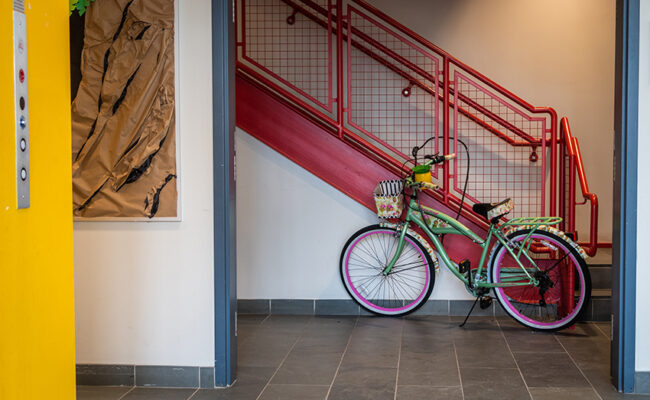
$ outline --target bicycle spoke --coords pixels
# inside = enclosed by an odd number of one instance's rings
[[[422,300],[424,294],[431,284],[429,265],[426,259],[423,250],[414,243],[412,238],[405,238],[404,245],[389,275],[383,275],[383,271],[396,254],[400,240],[392,231],[379,230],[375,232],[369,232],[356,241],[347,253],[345,274],[347,287],[355,290],[353,296],[357,298],[362,306],[371,310],[381,313],[403,313],[404,306],[416,307]]]
[[[551,252],[545,253],[534,253],[535,246],[525,247],[519,258],[524,268],[539,283],[535,285],[503,287],[495,290],[505,307],[516,310],[517,315],[511,314],[516,319],[525,324],[539,329],[544,328],[563,327],[576,316],[585,303],[581,303],[586,297],[584,283],[580,266],[575,258],[571,258],[571,249],[569,244],[544,233],[535,234],[529,238],[532,244],[537,243],[546,248],[551,248]],[[508,253],[501,247],[498,266],[493,267],[498,275],[498,281],[505,283],[511,283],[524,281],[522,266],[518,264],[514,256]],[[518,236],[514,236],[511,241],[518,249],[524,246],[523,239],[528,236],[525,231]],[[575,287],[571,289],[571,294],[567,294],[566,280],[569,274],[573,274]],[[529,267],[531,263],[539,268],[536,272]]]

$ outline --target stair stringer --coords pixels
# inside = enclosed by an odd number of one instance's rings
[[[323,127],[295,110],[280,99],[238,74],[236,78],[236,123],[238,127],[374,212],[375,206],[372,193],[378,181],[386,179],[399,179],[396,174],[349,144],[341,140]],[[481,249],[467,238],[457,235],[447,235],[444,242],[447,252],[452,260],[457,261],[468,258],[477,266]],[[429,196],[421,196],[422,204],[436,209],[449,215],[455,215],[456,211],[452,210]],[[481,237],[485,236],[485,229],[460,216],[460,221]]]

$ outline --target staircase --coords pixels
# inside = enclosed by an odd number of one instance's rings
[[[238,0],[236,10],[237,50],[237,125],[247,132],[367,207],[374,210],[372,191],[379,180],[396,178],[408,169],[411,148],[434,136],[423,153],[458,154],[455,160],[435,168],[431,173],[441,190],[430,193],[425,203],[454,215],[460,204],[467,174],[467,189],[461,220],[477,233],[486,230],[486,222],[471,210],[471,204],[513,197],[516,210],[509,216],[558,215],[565,219],[563,229],[579,238],[575,226],[575,210],[578,205],[591,203],[590,240],[582,244],[591,256],[597,251],[597,197],[589,192],[577,140],[572,136],[566,117],[559,123],[556,112],[551,107],[535,107],[426,40],[362,0]],[[477,249],[462,238],[451,235],[448,240],[451,256],[458,259],[474,255]],[[461,142],[468,144],[471,163],[469,167]],[[576,201],[577,183],[581,189],[584,202]]]
[[[612,270],[612,256],[611,249],[600,249],[595,256],[588,259],[587,261],[592,281],[592,293],[591,308],[587,310],[587,314],[584,319],[594,321],[611,321]]]

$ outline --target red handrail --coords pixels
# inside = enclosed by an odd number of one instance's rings
[[[598,245],[598,199],[596,194],[590,192],[587,181],[580,150],[577,138],[572,136],[567,117],[563,117],[560,123],[563,142],[568,160],[568,165],[564,165],[569,178],[567,191],[569,196],[567,207],[566,223],[565,228],[568,232],[576,233],[575,218],[575,214],[576,206],[590,203],[590,220],[589,241],[584,247],[588,255],[593,256],[596,254]],[[584,201],[580,203],[576,202],[575,195],[576,188],[575,175],[577,173],[581,191]]]
[[[566,220],[565,225],[575,232],[575,198],[558,197],[558,165],[559,161],[561,194],[566,182],[575,189],[575,174],[565,182],[566,170],[577,171],[585,200],[592,203],[591,239],[588,251],[594,251],[597,228],[597,197],[589,192],[577,143],[574,138],[558,140],[556,111],[549,107],[535,107],[436,46],[363,0],[277,0],[291,15],[286,19],[287,26],[296,23],[295,13],[303,14],[313,25],[312,37],[327,35],[326,45],[320,45],[321,55],[314,59],[314,47],[308,50],[309,54],[292,53],[288,55],[282,46],[293,43],[277,32],[288,28],[276,25],[286,10],[268,1],[250,0],[237,0],[238,23],[238,71],[262,87],[270,89],[298,111],[320,121],[331,132],[394,170],[401,170],[408,145],[396,146],[375,131],[373,127],[386,128],[390,120],[377,124],[361,122],[352,115],[370,103],[363,97],[352,98],[351,73],[363,83],[364,66],[370,65],[364,60],[352,69],[350,48],[405,80],[409,88],[416,87],[436,99],[428,101],[434,123],[428,123],[429,135],[438,134],[438,117],[442,120],[442,152],[447,153],[454,151],[449,141],[466,134],[459,122],[468,121],[474,126],[472,135],[494,136],[512,146],[512,155],[505,153],[494,154],[493,160],[506,155],[514,168],[505,174],[521,174],[524,185],[531,181],[531,172],[518,171],[516,161],[522,158],[514,149],[526,146],[535,149],[541,147],[541,170],[534,191],[523,197],[523,204],[534,198],[537,205],[545,215],[557,215],[558,199],[561,214]],[[328,76],[318,76],[320,86],[327,85],[325,95],[320,91],[312,92],[304,77],[292,82],[292,73],[284,74],[277,67],[278,59],[295,62],[285,67],[294,68],[297,57],[303,57],[307,66],[315,59],[322,63],[326,54]],[[458,205],[460,196],[458,164],[442,167],[441,192],[436,194],[447,205]],[[252,41],[259,48],[248,54],[247,45],[248,29],[268,29],[270,23],[275,23],[273,30],[279,39],[274,48],[259,52],[260,43],[268,46],[269,40]],[[464,215],[481,225],[483,221],[466,205]],[[475,198],[468,192],[468,199],[475,201],[497,200],[485,194]],[[246,3],[252,4],[250,26],[246,26]],[[460,86],[461,82],[480,93],[480,99]],[[302,19],[297,35],[309,28]],[[549,174],[544,171],[549,150],[550,156]],[[263,55],[278,50],[275,59]],[[257,21],[264,21],[268,25],[253,26]],[[420,54],[420,58],[416,62],[410,54]],[[477,179],[490,178],[488,171]],[[549,197],[544,196],[547,186],[550,190]],[[355,87],[355,97],[362,90]],[[442,112],[438,114],[438,104],[442,105]],[[520,182],[513,178],[505,182]],[[563,156],[558,160],[558,149]],[[531,154],[530,162],[537,160]],[[510,109],[504,113],[500,108]]]
[[[458,110],[465,116],[503,140],[514,146],[527,146],[534,147],[541,146],[541,141],[533,138],[520,129],[462,94],[460,94],[459,98],[488,117],[525,140],[517,142],[461,106]],[[436,92],[419,79],[409,74],[389,61],[378,55],[358,41],[351,39],[351,44],[356,48],[419,88],[442,100],[444,95]],[[428,73],[362,32],[356,28],[352,28],[352,32],[374,47],[378,48],[382,52],[423,77],[432,81],[435,79]],[[280,0],[325,29],[329,26],[316,15],[292,0]],[[308,0],[301,0],[306,6],[311,8],[317,13],[324,17],[328,16],[327,10]],[[343,41],[348,41],[347,34],[341,33]],[[341,25],[343,29],[347,28],[347,22],[343,21]],[[332,14],[332,19],[338,20],[336,16],[341,12],[337,11],[337,14]],[[455,59],[453,61],[460,66],[465,65]],[[438,86],[444,87],[444,82],[440,82]],[[450,87],[450,93],[455,92]]]
[[[422,37],[410,29],[401,24],[394,19],[368,3],[364,0],[350,0],[367,10],[403,33],[439,55],[444,59],[445,63],[444,72],[446,76],[444,83],[446,87],[445,94],[448,93],[448,65],[453,64],[460,67],[468,72],[485,84],[494,89],[510,100],[532,113],[546,113],[550,115],[551,119],[550,130],[551,134],[550,145],[551,154],[550,193],[550,202],[549,215],[556,215],[557,191],[557,156],[556,152],[557,144],[557,114],[553,108],[549,107],[535,107],[467,65]],[[444,124],[444,129],[448,129],[448,124]],[[444,112],[444,117],[448,114]]]

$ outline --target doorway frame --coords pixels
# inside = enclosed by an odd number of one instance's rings
[[[214,257],[214,340],[215,347],[214,380],[214,387],[224,387],[232,385],[236,379],[237,355],[237,285],[236,256],[235,159],[234,141],[235,121],[235,38],[233,0],[212,0],[212,79],[213,101],[213,190],[214,214],[213,221],[214,237],[213,241]]]
[[[614,153],[613,243],[612,256],[612,318],[611,369],[614,385],[620,392],[633,393],[635,388],[636,292],[636,266],[637,217],[638,121],[639,58],[639,32],[640,0],[617,0],[616,9],[616,69]]]

